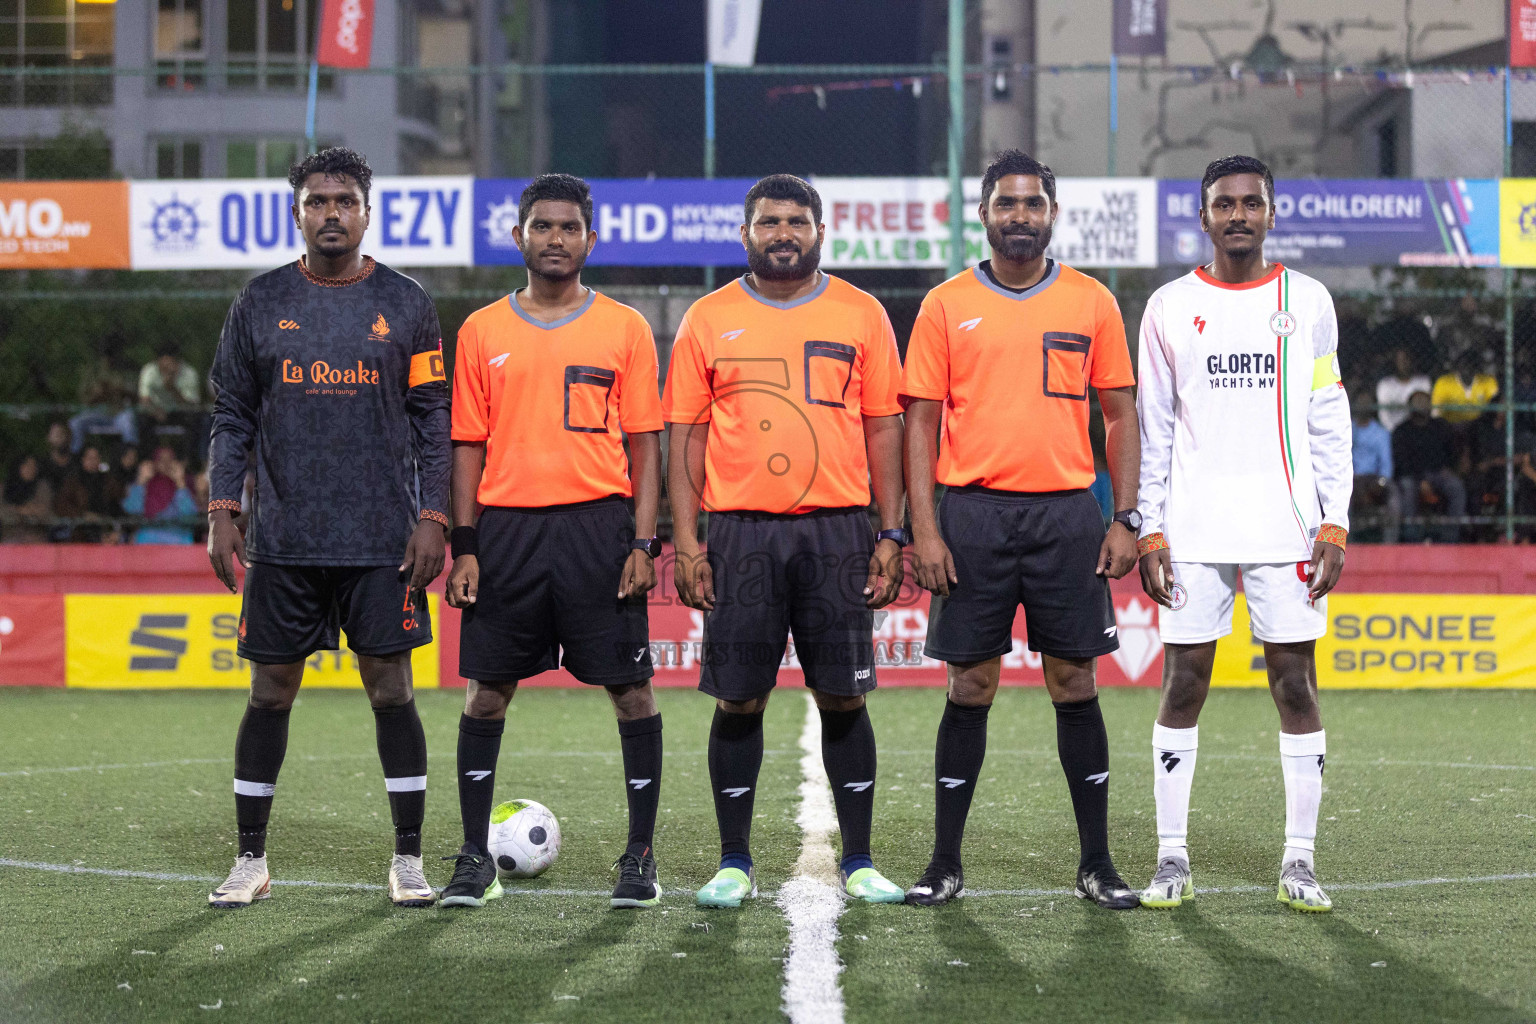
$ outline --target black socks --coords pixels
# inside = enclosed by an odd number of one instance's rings
[[[642,852],[652,847],[659,800],[663,752],[662,735],[662,718],[659,713],[643,719],[618,723],[629,813],[628,847],[635,852]]]
[[[400,705],[374,708],[377,745],[396,834],[395,853],[420,857],[421,853],[421,831],[424,814],[427,767],[427,753],[423,728],[415,704],[412,700]]]
[[[741,714],[728,713],[717,708],[713,719],[708,748],[708,763],[721,841],[722,867],[732,866],[745,870],[752,866],[749,845],[756,785],[763,757],[763,713]]]
[[[1097,696],[1086,701],[1071,703],[1053,703],[1056,711],[1058,755],[1067,779],[1080,841],[1080,869],[1102,866],[1109,863],[1110,857],[1107,834],[1107,807],[1109,756],[1107,733]]]
[[[870,839],[876,771],[876,752],[875,739],[866,706],[849,711],[820,710],[822,758],[831,785],[842,841],[842,868],[847,871],[870,866]]]
[[[465,844],[484,856],[488,856],[488,832],[494,792],[495,770],[505,723],[505,719],[479,719],[461,714],[457,755],[457,779]]]
[[[237,857],[247,854],[264,858],[267,825],[277,778],[286,753],[290,709],[266,709],[248,705],[236,737],[234,789],[238,829]]]
[[[959,705],[947,699],[938,732],[935,763],[936,775],[936,835],[933,861],[949,867],[959,868],[963,832],[977,781],[985,756],[987,723],[990,705],[976,706]]]

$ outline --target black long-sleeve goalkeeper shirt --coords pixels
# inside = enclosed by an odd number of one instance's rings
[[[256,490],[245,550],[252,561],[300,565],[396,565],[419,518],[449,523],[450,399],[444,371],[439,321],[431,299],[416,282],[366,257],[363,273],[345,280],[317,278],[296,262],[258,277],[247,285],[229,310],[210,375],[216,396],[209,461],[210,509],[239,510],[249,451],[255,448]]]

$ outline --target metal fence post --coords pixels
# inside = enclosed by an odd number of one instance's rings
[[[959,274],[965,267],[964,221],[962,175],[964,139],[964,102],[965,0],[949,0],[948,15],[948,76],[949,98],[948,163],[949,191],[949,225],[950,247],[948,270],[950,277]]]

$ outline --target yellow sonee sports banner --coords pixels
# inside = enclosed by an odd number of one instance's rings
[[[1317,642],[1317,664],[1320,687],[1345,688],[1477,687],[1536,687],[1536,597],[1509,595],[1375,594],[1332,594],[1328,600],[1328,635]],[[1219,686],[1267,686],[1262,644],[1252,638],[1244,595],[1236,596],[1232,635],[1218,642],[1212,684]]]
[[[156,594],[152,595],[67,595],[65,599],[66,627],[66,682],[69,687],[106,688],[249,687],[250,665],[236,654],[241,598],[233,595]],[[356,656],[347,648],[343,632],[340,651],[318,651],[307,660],[304,681],[306,687],[361,688]],[[412,651],[413,684],[420,689],[439,686],[439,654],[435,642]],[[438,597],[429,594],[429,609],[435,624],[439,619]]]

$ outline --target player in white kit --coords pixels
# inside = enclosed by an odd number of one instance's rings
[[[1263,258],[1263,243],[1275,217],[1273,177],[1262,161],[1235,155],[1210,163],[1201,182],[1201,225],[1215,247],[1215,260],[1153,293],[1141,322],[1138,409],[1142,437],[1140,571],[1146,593],[1161,605],[1160,628],[1165,654],[1161,702],[1153,734],[1155,789],[1159,843],[1157,871],[1140,900],[1145,907],[1173,907],[1194,895],[1187,844],[1188,809],[1197,749],[1198,717],[1209,689],[1217,640],[1231,633],[1236,579],[1241,572],[1254,637],[1263,643],[1271,691],[1280,715],[1280,749],[1286,797],[1286,829],[1277,899],[1300,911],[1328,911],[1332,902],[1317,882],[1312,862],[1326,748],[1316,691],[1315,641],[1327,633],[1326,598],[1343,568],[1352,480],[1351,421],[1337,362],[1337,322],[1330,295],[1321,283]]]

